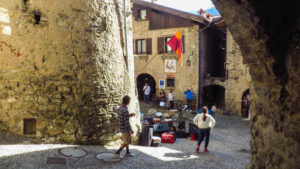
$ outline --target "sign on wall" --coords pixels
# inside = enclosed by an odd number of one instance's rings
[[[159,89],[165,89],[165,80],[159,80]]]
[[[176,60],[174,59],[166,59],[165,62],[165,72],[168,73],[176,73]]]

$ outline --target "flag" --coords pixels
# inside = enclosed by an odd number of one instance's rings
[[[167,43],[171,48],[174,51],[178,54],[180,63],[182,66],[182,42],[181,35],[181,31],[180,28],[177,32]]]

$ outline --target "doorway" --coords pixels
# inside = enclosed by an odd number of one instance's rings
[[[144,95],[143,88],[146,82],[148,83],[151,89],[150,96],[150,101],[152,97],[155,96],[156,92],[156,83],[154,78],[150,75],[145,73],[146,74],[140,74],[137,78],[137,83],[138,97],[140,101],[144,99]]]
[[[250,90],[248,89],[243,93],[242,97],[241,110],[241,114],[242,118],[248,118],[249,114],[250,106]]]
[[[208,106],[210,108],[215,103],[218,108],[222,108],[223,109],[225,105],[224,106],[225,100],[225,88],[223,86],[215,85],[208,85],[210,86],[205,86],[203,89],[203,96],[202,94],[203,100],[203,105],[201,106]]]

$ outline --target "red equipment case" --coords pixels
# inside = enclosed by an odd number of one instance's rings
[[[161,142],[164,143],[171,143],[171,144],[175,142],[175,138],[174,134],[168,133],[163,133],[161,136]]]

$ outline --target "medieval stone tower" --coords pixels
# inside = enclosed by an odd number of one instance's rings
[[[116,131],[118,127],[116,109],[123,95],[129,94],[132,98],[130,108],[132,112],[138,112],[137,100],[135,94],[133,57],[132,50],[132,41],[130,4],[128,0],[126,9],[129,14],[126,18],[127,24],[127,45],[125,41],[124,20],[124,5],[122,0],[71,0],[66,1],[56,0],[0,0],[0,14],[0,128],[13,133],[29,135],[33,134],[37,137],[49,142],[74,142],[88,144],[104,144],[117,138]],[[124,49],[128,46],[128,52]]]

